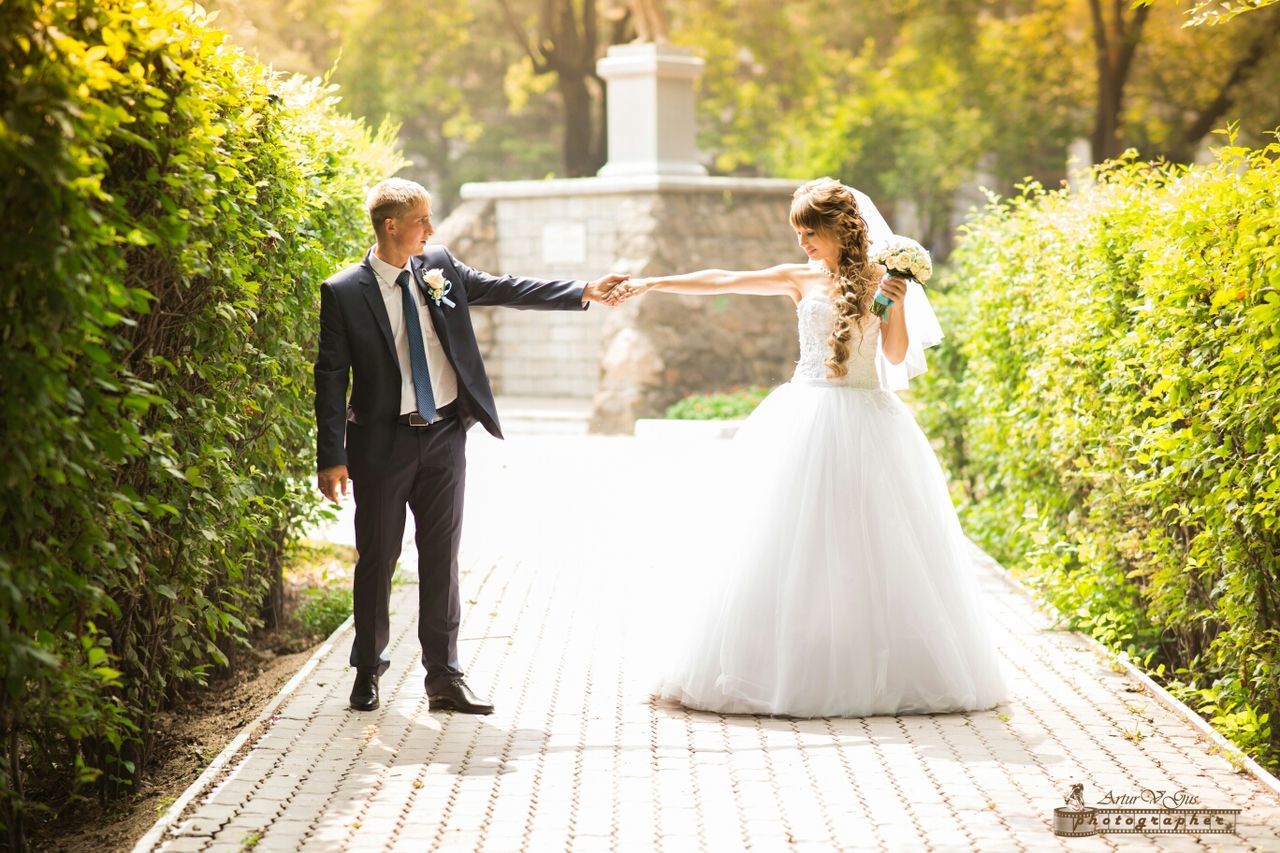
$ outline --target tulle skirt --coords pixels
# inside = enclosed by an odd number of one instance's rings
[[[730,470],[717,475],[695,509],[698,547],[675,582],[682,586],[655,694],[689,707],[727,713],[774,714],[801,717],[893,715],[987,709],[1005,699],[1006,688],[988,632],[973,568],[939,463],[908,409],[892,392],[847,387],[814,380],[796,380],[775,390],[743,425],[733,441]]]

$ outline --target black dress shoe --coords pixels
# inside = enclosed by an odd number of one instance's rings
[[[350,709],[361,711],[370,711],[379,707],[378,675],[374,673],[361,672],[357,671],[355,682],[350,695]]]
[[[493,713],[494,706],[474,694],[463,680],[459,678],[444,685],[433,692],[428,693],[430,711],[454,711],[471,714],[485,715]]]

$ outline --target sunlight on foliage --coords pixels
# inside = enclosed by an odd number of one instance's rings
[[[1278,3],[1280,0],[1198,0],[1193,7],[1186,11],[1187,20],[1184,26],[1193,27],[1205,25],[1217,26],[1229,22],[1243,14],[1261,9]],[[1139,0],[1135,5],[1151,5],[1157,0]]]
[[[1076,194],[1027,185],[1015,199],[995,199],[967,226],[937,300],[950,334],[922,392],[925,431],[938,438],[969,531],[987,550],[1031,581],[1070,621],[1158,676],[1258,760],[1274,765],[1280,758],[1280,743],[1269,722],[1280,708],[1280,405],[1273,379],[1280,371],[1280,144],[1249,151],[1228,138],[1211,166],[1153,166],[1128,157],[1097,168],[1092,185]]]
[[[0,74],[0,169],[17,179],[5,182],[0,378],[6,410],[1,429],[8,452],[0,516],[0,660],[4,660],[0,818],[11,828],[48,798],[61,807],[91,793],[108,800],[130,785],[149,759],[154,714],[165,700],[200,682],[260,620],[260,605],[278,578],[283,546],[313,514],[310,357],[316,335],[318,284],[369,239],[361,202],[366,186],[400,166],[389,126],[377,132],[336,112],[334,91],[316,81],[274,75],[206,26],[197,6],[164,0],[111,0],[92,4],[16,0],[0,5],[0,49],[8,60]],[[19,794],[23,774],[41,782]]]

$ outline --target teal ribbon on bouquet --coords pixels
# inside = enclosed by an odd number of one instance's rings
[[[882,320],[886,318],[890,307],[894,304],[894,300],[890,299],[882,290],[877,289],[870,308],[873,314]],[[905,279],[908,283],[915,280],[910,274],[906,274],[895,270],[887,270],[887,276],[901,278]]]

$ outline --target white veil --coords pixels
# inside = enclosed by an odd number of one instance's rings
[[[899,364],[892,364],[884,354],[882,345],[877,354],[876,363],[881,386],[892,391],[906,390],[910,379],[925,372],[927,368],[924,350],[941,342],[943,333],[921,285],[909,279],[903,305],[909,342],[905,359]],[[857,189],[849,187],[868,227],[871,248],[894,235],[888,224],[869,197]]]

